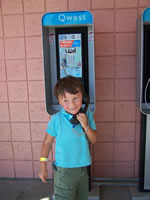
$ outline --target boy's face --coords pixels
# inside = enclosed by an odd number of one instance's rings
[[[79,90],[79,92],[75,94],[71,94],[67,92],[65,92],[64,96],[58,96],[58,101],[59,103],[65,110],[67,112],[74,115],[78,113],[82,105],[82,94]]]

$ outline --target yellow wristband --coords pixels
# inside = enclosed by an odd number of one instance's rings
[[[42,161],[47,162],[48,160],[48,158],[42,157],[41,156],[40,161],[44,162]]]

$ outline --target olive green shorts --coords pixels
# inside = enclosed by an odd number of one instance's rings
[[[54,192],[55,200],[88,200],[88,194],[89,182],[88,178],[87,167],[73,168],[64,168],[53,166],[54,178]]]

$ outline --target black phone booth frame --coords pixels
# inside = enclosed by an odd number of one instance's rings
[[[56,28],[56,51],[57,67],[57,79],[61,78],[60,75],[60,65],[59,46],[59,42],[58,38],[59,34],[72,34],[81,33],[82,41],[81,47],[82,45],[82,55],[85,55],[83,56],[82,57],[82,70],[83,68],[82,74],[82,78],[80,78],[84,86],[85,93],[89,95],[89,86],[88,88],[89,83],[88,74],[88,59],[86,59],[88,56],[88,45],[87,41],[88,41],[87,31],[87,27],[71,27],[69,28]]]

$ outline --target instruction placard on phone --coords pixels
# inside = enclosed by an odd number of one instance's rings
[[[59,57],[60,67],[60,76],[61,78],[67,75],[71,75],[77,77],[82,78],[82,51],[81,44],[82,46],[81,39],[81,35],[80,33],[77,33],[73,34],[59,34],[59,51],[60,59]]]

